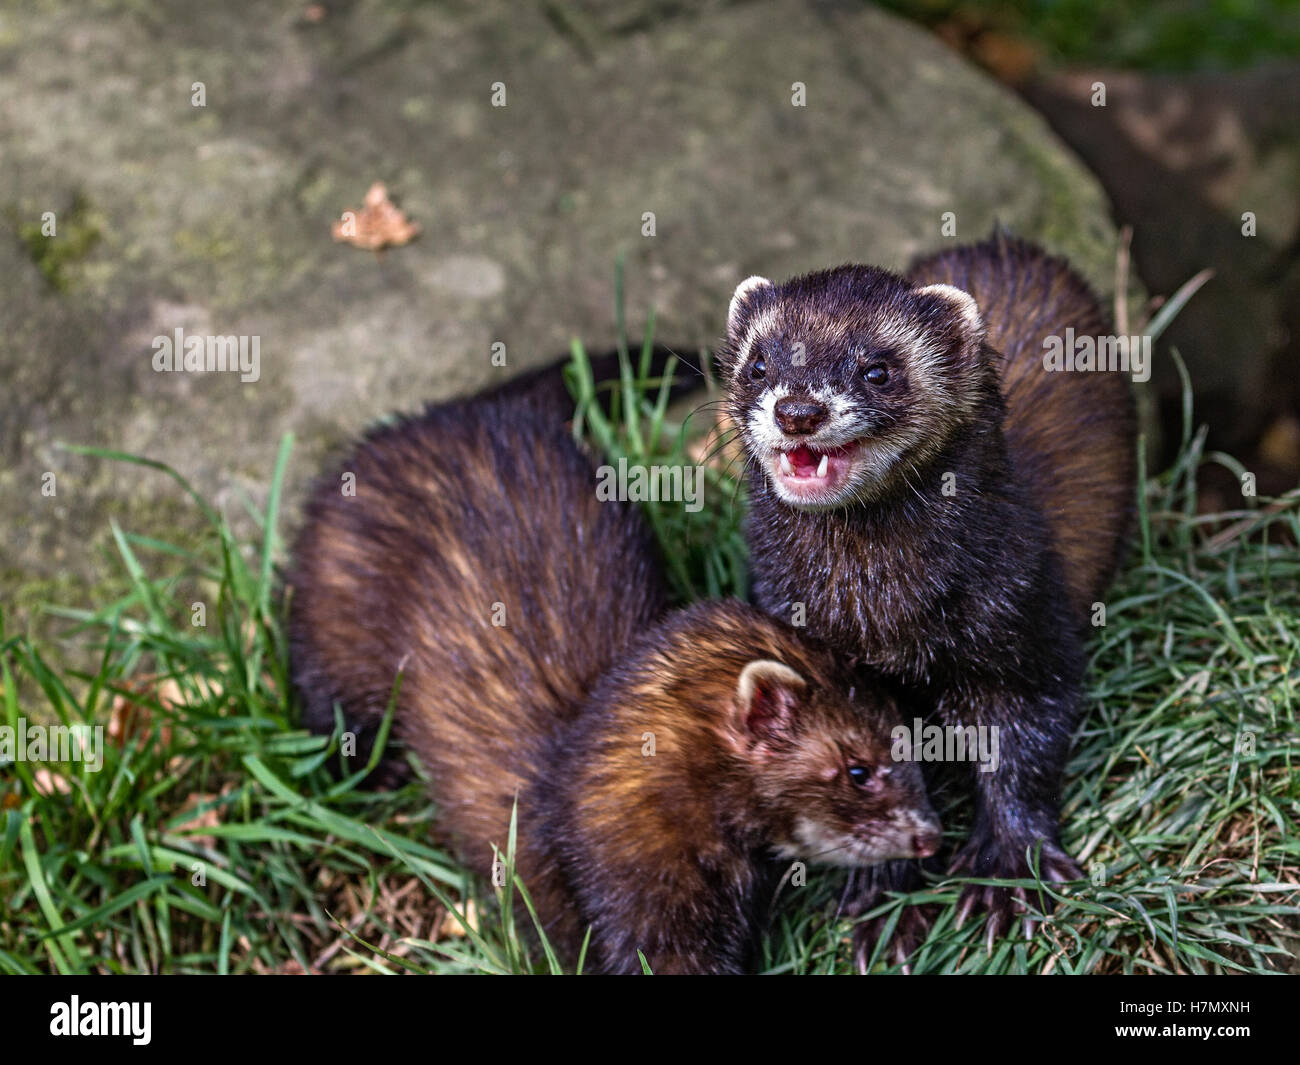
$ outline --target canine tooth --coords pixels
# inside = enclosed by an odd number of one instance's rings
[[[829,454],[823,454],[817,469],[817,476],[819,479],[827,477]]]
[[[783,475],[788,476],[792,476],[794,472],[788,454],[783,451],[780,455],[780,470]]]

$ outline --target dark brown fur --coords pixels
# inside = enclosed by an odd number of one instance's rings
[[[738,971],[751,964],[754,936],[774,883],[793,856],[835,861],[798,848],[795,818],[808,817],[830,833],[846,833],[884,857],[932,851],[938,832],[915,765],[892,765],[888,736],[898,717],[888,696],[857,688],[817,649],[777,622],[741,604],[705,604],[659,621],[664,597],[648,531],[635,508],[597,500],[593,466],[563,429],[562,399],[542,381],[438,408],[371,433],[337,473],[319,482],[294,553],[291,635],[294,672],[312,728],[332,732],[337,702],[348,728],[372,738],[402,669],[395,730],[429,771],[442,834],[464,862],[490,877],[496,849],[505,850],[512,807],[518,799],[517,868],[562,959],[572,965],[587,926],[593,927],[589,969],[638,972],[640,948],[656,971]],[[747,704],[738,695],[740,676],[755,658],[773,660],[800,674],[798,686],[767,677]],[[848,765],[869,766],[874,775],[866,788],[847,781]],[[341,473],[356,474],[356,497],[340,494]],[[505,626],[491,624],[497,603],[505,604]]]
[[[851,680],[822,652],[770,617],[740,603],[710,602],[675,613],[653,631],[598,685],[575,727],[557,736],[549,766],[553,780],[543,799],[545,832],[578,904],[579,922],[590,920],[599,968],[634,972],[639,948],[657,972],[742,972],[752,967],[755,937],[777,884],[792,862],[867,865],[877,856],[844,854],[841,842],[819,847],[799,835],[798,820],[808,819],[829,836],[855,837],[872,850],[892,835],[889,847],[924,854],[937,847],[937,826],[915,764],[893,762],[889,733],[899,721],[893,702],[877,689],[850,702]],[[772,726],[747,724],[736,707],[737,680],[747,664],[758,659],[782,662],[807,681],[787,719]],[[845,776],[848,765],[870,766],[875,776],[869,789],[857,787]],[[655,753],[645,754],[651,736]]]
[[[1077,618],[1084,621],[1109,587],[1121,558],[1131,522],[1135,480],[1135,411],[1128,377],[1118,373],[1044,374],[1043,339],[1073,326],[1076,336],[1109,334],[1114,327],[1094,293],[1063,259],[1048,257],[1027,242],[994,238],[998,254],[990,254],[987,246],[963,246],[914,262],[907,277],[916,285],[947,283],[971,293],[985,318],[988,345],[1002,357],[997,367],[1006,409],[1003,433],[1018,475],[1028,484],[1049,525]]]
[[[1047,373],[1041,344],[1047,334],[1105,332],[1106,317],[1085,284],[1061,261],[1024,242],[1000,238],[922,261],[907,279],[870,267],[842,267],[779,284],[752,278],[737,291],[723,355],[732,416],[750,453],[750,541],[756,601],[781,618],[803,604],[810,634],[909,686],[946,724],[996,726],[1002,738],[1002,766],[996,773],[974,774],[978,802],[972,838],[953,865],[956,871],[1006,878],[1027,875],[1026,851],[1042,847],[1042,875],[1061,880],[1078,872],[1058,843],[1061,776],[1079,709],[1087,612],[1114,574],[1130,520],[1134,418],[1128,380],[1116,373]],[[970,886],[962,906],[991,908],[994,931],[1017,913],[1009,892]],[[805,474],[822,455],[842,455],[824,491]],[[777,492],[781,454],[798,464],[780,491],[814,492],[793,502]],[[950,291],[923,290],[936,282],[964,288],[975,300]],[[763,405],[779,393],[792,405],[785,411]],[[901,883],[897,868],[879,886]]]
[[[484,840],[500,811],[482,811],[476,781],[503,780],[502,795],[515,793],[555,721],[520,711],[524,701],[544,692],[557,714],[577,705],[599,675],[664,608],[663,589],[648,530],[637,513],[573,489],[592,480],[591,463],[564,433],[561,400],[550,375],[477,399],[446,404],[371,432],[348,460],[318,483],[307,506],[303,528],[293,553],[291,624],[295,673],[313,729],[333,731],[333,702],[342,703],[346,725],[361,736],[363,754],[387,707],[400,663],[406,662],[402,706],[438,706],[439,737],[431,736],[429,715],[401,714],[395,729],[440,784],[445,806],[482,813],[488,822],[464,826],[474,840]],[[355,475],[355,497],[342,494],[343,474]],[[619,596],[608,595],[611,573],[620,575]],[[492,624],[497,603],[504,608],[504,626]]]

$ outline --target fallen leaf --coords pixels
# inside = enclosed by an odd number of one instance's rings
[[[459,917],[448,911],[438,930],[438,939],[453,938],[464,938],[467,934],[466,930]],[[479,928],[479,920],[476,907],[472,899],[464,904],[462,915],[471,930],[477,932]]]
[[[378,250],[390,246],[401,246],[410,242],[420,231],[419,225],[409,221],[403,212],[392,203],[383,184],[376,181],[367,193],[362,208],[345,210],[341,219],[332,225],[333,240],[369,250]]]
[[[109,717],[107,736],[117,747],[122,748],[137,738],[148,736],[151,730],[152,714],[150,707],[120,692],[115,697]],[[144,676],[127,681],[125,686],[141,696],[151,696],[159,705],[170,708],[184,705],[184,699],[178,684],[173,678],[167,678],[158,684],[155,676]],[[164,747],[169,746],[171,741],[171,724],[164,722],[159,729],[159,738]]]
[[[37,768],[33,774],[33,781],[34,787],[38,794],[49,796],[56,793],[67,794],[72,789],[65,778],[44,768]]]
[[[1273,421],[1263,435],[1257,447],[1262,461],[1292,472],[1300,470],[1300,419],[1292,414],[1286,414]]]
[[[1000,79],[1011,84],[1021,84],[1032,74],[1039,61],[1039,54],[1033,45],[1021,38],[991,30],[987,30],[975,36],[969,51],[978,61]]]
[[[199,811],[198,807],[207,802],[212,802],[220,798],[221,794],[203,793],[195,793],[190,796],[189,808],[182,812],[192,812],[192,816],[174,827],[173,831],[180,833],[190,830],[215,827],[221,823],[218,808],[214,805],[207,809]],[[213,836],[204,834],[195,834],[188,837],[197,845],[214,850],[217,842]]]

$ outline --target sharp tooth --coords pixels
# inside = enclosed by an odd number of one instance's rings
[[[827,475],[829,458],[828,454],[823,454],[818,467],[816,476],[820,479],[824,479]]]
[[[782,452],[780,455],[780,470],[783,475],[788,476],[793,476],[794,471],[787,453]]]

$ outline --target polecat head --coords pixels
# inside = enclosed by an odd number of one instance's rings
[[[971,420],[988,379],[982,318],[971,295],[947,285],[914,286],[885,270],[863,266],[844,266],[775,284],[761,277],[751,277],[738,286],[730,306],[726,341],[721,356],[728,383],[730,410],[747,448],[782,501],[800,508],[826,508],[877,497],[927,460]]]
[[[766,820],[770,846],[779,856],[823,864],[858,866],[891,859],[930,856],[938,847],[941,830],[916,763],[893,759],[891,733],[899,717],[890,699],[874,693],[857,700],[855,689],[825,684],[809,669],[802,673],[776,659],[754,659],[741,669],[730,708],[729,739],[743,760]]]

